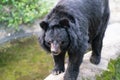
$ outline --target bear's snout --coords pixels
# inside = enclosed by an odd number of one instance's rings
[[[60,45],[55,43],[51,43],[51,53],[54,55],[59,55],[61,53],[60,46]]]

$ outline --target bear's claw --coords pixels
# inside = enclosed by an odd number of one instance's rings
[[[57,75],[64,72],[64,70],[60,69],[53,69],[52,73],[53,75]]]

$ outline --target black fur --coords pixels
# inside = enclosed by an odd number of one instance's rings
[[[60,55],[53,55],[53,57],[55,64],[55,69],[54,67],[53,73],[58,74],[62,72],[64,72],[64,60],[66,51],[68,51],[69,59],[68,67],[65,74],[64,79],[65,80],[76,80],[79,72],[79,67],[82,61],[84,54],[88,47],[89,42],[92,46],[92,55],[90,59],[90,60],[93,64],[97,64],[100,62],[101,56],[101,52],[103,39],[104,35],[107,25],[109,17],[109,7],[108,0],[60,0],[56,6],[51,11],[40,24],[42,31],[39,41],[41,45],[46,51],[51,52],[51,48],[50,44],[53,43],[59,46]]]

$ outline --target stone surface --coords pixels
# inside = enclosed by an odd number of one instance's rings
[[[111,15],[110,19],[110,23],[119,22],[120,22],[120,0],[109,0],[110,6]]]

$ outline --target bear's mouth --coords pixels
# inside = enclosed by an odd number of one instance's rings
[[[60,54],[61,53],[55,52],[51,52],[52,54],[56,56]]]

